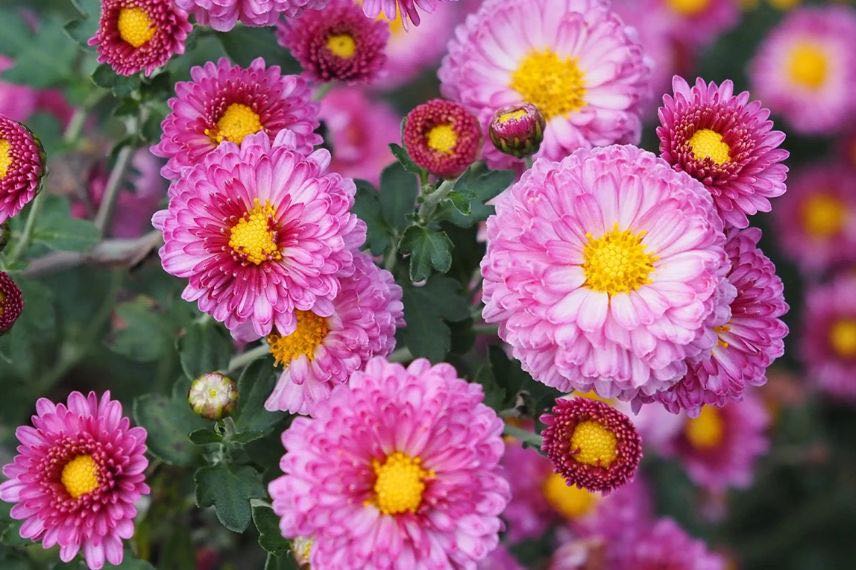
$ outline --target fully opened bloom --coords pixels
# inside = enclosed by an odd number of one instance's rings
[[[493,410],[484,405],[482,387],[459,379],[453,367],[447,364],[432,366],[426,359],[417,359],[406,368],[377,357],[368,362],[364,372],[355,372],[347,385],[336,386],[328,399],[316,407],[311,418],[296,418],[282,437],[286,452],[279,465],[285,474],[269,485],[274,511],[281,517],[280,528],[285,537],[312,536],[311,565],[320,568],[366,568],[389,569],[472,567],[498,545],[499,516],[508,502],[509,490],[497,464],[503,452],[502,423]]]
[[[419,9],[430,13],[434,10],[438,0],[361,0],[366,17],[375,18],[381,15],[385,16],[389,20],[400,18],[405,28],[411,23],[418,26],[421,20]],[[451,0],[439,0],[440,2]]]
[[[621,545],[620,552],[613,556],[608,555],[615,565],[609,567],[618,569],[651,570],[667,569],[672,570],[726,570],[726,562],[721,556],[710,551],[705,543],[690,536],[671,519],[663,518],[652,525],[641,529],[628,544]]]
[[[103,0],[98,33],[87,42],[98,50],[98,62],[108,64],[118,74],[128,76],[143,71],[147,77],[159,67],[163,66],[174,55],[184,53],[186,39],[192,29],[185,11],[179,8],[170,0]]]
[[[394,349],[396,326],[404,325],[403,316],[402,291],[388,271],[378,268],[366,253],[354,253],[354,268],[349,268],[349,274],[341,278],[339,293],[333,302],[333,314],[324,318],[310,311],[297,311],[297,329],[288,336],[272,332],[267,339],[272,354],[284,369],[265,406],[270,411],[278,410],[304,414],[311,413],[317,403],[327,398],[336,385],[347,381],[353,371],[361,369],[372,356],[386,356]]]
[[[0,335],[2,335],[10,330],[19,317],[23,310],[24,304],[22,293],[18,287],[6,272],[0,272]]]
[[[485,131],[495,111],[502,107],[527,102],[537,106],[547,121],[543,144],[537,156],[558,160],[576,149],[635,141],[639,138],[641,105],[647,97],[649,72],[640,45],[630,37],[631,32],[604,0],[497,0],[485,3],[458,28],[439,72],[443,95],[461,103],[477,115]],[[493,164],[507,164],[509,160],[488,144],[484,153]]]
[[[171,186],[169,207],[154,214],[153,225],[164,234],[164,245],[160,251],[163,268],[173,276],[189,279],[181,297],[188,301],[196,301],[200,309],[222,322],[237,336],[248,338],[269,335],[275,327],[282,334],[290,334],[298,326],[295,312],[312,310],[323,317],[333,314],[333,300],[339,294],[339,276],[353,265],[353,250],[365,240],[365,224],[350,212],[356,191],[352,181],[326,171],[331,156],[325,149],[306,155],[294,149],[295,134],[284,129],[272,144],[268,135],[261,132],[246,138],[240,146],[226,141],[194,167],[183,170],[182,177]]]
[[[0,224],[19,213],[28,202],[32,201],[39,189],[44,171],[44,154],[41,144],[25,126],[0,115]]]
[[[708,191],[688,174],[678,172],[652,154],[631,146],[612,146],[603,149],[580,150],[558,163],[540,160],[496,200],[496,215],[487,220],[487,254],[481,265],[484,278],[485,321],[499,324],[499,333],[532,377],[564,392],[596,390],[601,396],[630,400],[638,393],[651,394],[668,388],[686,374],[685,359],[712,347],[716,339],[703,328],[711,317],[727,310],[725,236]]]
[[[460,175],[474,162],[480,147],[481,133],[477,119],[462,106],[454,102],[440,99],[434,99],[416,107],[408,113],[402,135],[403,143],[413,161],[431,173],[444,178],[454,178]]]
[[[766,37],[749,69],[753,93],[776,113],[783,115],[796,132],[808,134],[822,134],[836,131],[849,124],[856,106],[852,95],[856,86],[856,51],[853,46],[856,35],[856,10],[847,6],[801,7],[789,13],[781,23]]]
[[[68,563],[82,550],[88,567],[93,570],[101,569],[106,561],[117,566],[123,559],[123,542],[133,535],[137,500],[149,492],[144,473],[148,463],[145,454],[146,429],[130,426],[129,418],[122,416],[122,405],[112,399],[108,390],[100,398],[92,391],[85,397],[79,392],[71,392],[66,403],[55,404],[45,398],[38,399],[31,426],[17,427],[18,455],[2,469],[8,480],[0,485],[0,500],[15,504],[10,513],[12,518],[24,521],[19,532],[22,538],[41,542],[45,549],[59,545],[60,559]]]
[[[304,8],[321,9],[327,4],[327,0],[175,0],[176,5],[193,15],[198,23],[209,26],[218,31],[224,32],[233,29],[238,21],[248,26],[265,27],[274,25],[283,13],[294,15]]]
[[[170,113],[162,123],[161,141],[150,149],[154,155],[169,159],[161,173],[168,179],[178,178],[182,168],[197,164],[210,152],[226,141],[239,144],[249,135],[264,132],[273,140],[280,131],[287,129],[294,133],[298,150],[308,153],[323,140],[314,132],[318,125],[318,105],[312,101],[310,86],[306,80],[296,75],[282,75],[278,66],[266,67],[263,58],[256,58],[248,68],[232,65],[225,57],[215,62],[208,62],[202,66],[193,67],[190,72],[192,81],[176,83],[176,96],[169,100]]]
[[[768,111],[757,101],[750,101],[748,91],[734,95],[732,82],[728,79],[719,86],[712,82],[708,84],[699,78],[691,88],[682,77],[673,78],[673,96],[665,95],[659,113],[660,125],[657,129],[662,157],[676,168],[686,172],[703,183],[713,196],[715,205],[726,224],[745,228],[748,224],[747,215],[771,210],[769,198],[780,196],[786,191],[785,182],[788,169],[782,162],[790,155],[786,150],[778,148],[786,136],[780,131],[773,131]]]

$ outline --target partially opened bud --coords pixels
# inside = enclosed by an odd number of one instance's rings
[[[235,408],[238,398],[238,392],[236,384],[232,379],[218,372],[210,372],[196,378],[191,385],[188,397],[188,401],[194,412],[201,417],[211,420],[218,420],[230,414]]]
[[[22,312],[24,304],[22,295],[20,290],[10,277],[6,273],[0,272],[0,336],[10,330]]]
[[[538,108],[528,102],[517,105],[503,107],[494,114],[489,127],[489,135],[495,147],[502,152],[522,159],[537,152],[543,139],[546,122]]]

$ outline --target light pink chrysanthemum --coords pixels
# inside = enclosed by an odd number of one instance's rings
[[[365,239],[365,224],[350,212],[356,191],[353,182],[334,173],[325,173],[331,157],[323,148],[307,156],[295,149],[295,134],[283,129],[272,143],[265,132],[249,136],[239,146],[226,141],[194,167],[183,170],[182,177],[169,188],[169,208],[155,213],[152,222],[164,235],[164,246],[159,250],[163,267],[170,274],[190,280],[181,297],[188,301],[196,301],[200,309],[222,322],[235,334],[244,327],[257,337],[270,334],[274,327],[282,334],[290,334],[297,326],[295,311],[312,311],[325,317],[334,314],[333,300],[339,292],[339,275],[353,265],[353,252]]]
[[[856,88],[856,52],[853,41],[856,36],[856,10],[847,6],[800,7],[789,13],[780,24],[767,35],[749,69],[753,93],[775,112],[782,115],[797,132],[807,134],[824,134],[839,130],[850,124],[856,105],[853,93]]]
[[[665,95],[659,113],[660,125],[657,129],[660,145],[661,156],[675,168],[686,172],[703,183],[713,197],[718,211],[726,224],[742,228],[749,226],[747,215],[771,211],[770,198],[782,195],[786,191],[785,180],[789,169],[782,163],[790,154],[779,146],[785,138],[784,132],[772,130],[773,124],[769,119],[769,110],[762,107],[760,101],[750,101],[748,91],[734,95],[732,82],[728,79],[719,86],[698,78],[691,88],[683,78],[675,76],[672,85],[674,95]]]
[[[320,568],[364,568],[388,569],[473,567],[498,545],[499,515],[508,502],[509,490],[498,464],[504,448],[501,436],[503,424],[494,411],[482,404],[482,387],[459,379],[454,368],[446,363],[433,366],[425,359],[417,359],[406,368],[377,356],[368,363],[364,372],[355,372],[347,385],[336,386],[328,399],[316,407],[312,418],[296,418],[282,437],[286,452],[279,465],[285,474],[269,485],[274,511],[281,516],[280,529],[285,537],[312,536],[311,565]]]
[[[780,200],[774,213],[774,221],[778,230],[775,235],[780,239],[782,253],[793,260],[807,273],[818,273],[838,265],[856,262],[856,171],[837,163],[817,163],[798,171],[791,178],[788,191]]]
[[[15,84],[0,80],[0,116],[4,116],[15,121],[25,121],[35,112],[37,104],[38,91],[28,86]],[[13,67],[13,60],[3,55],[0,55],[0,74]]]
[[[712,347],[716,338],[702,327],[714,315],[727,311],[725,237],[710,196],[702,184],[651,154],[629,145],[604,148],[578,151],[557,164],[541,159],[517,182],[496,199],[496,215],[487,220],[488,246],[482,265],[486,322],[499,323],[499,333],[531,376],[564,392],[596,390],[600,396],[626,399],[665,390],[682,378],[687,369],[684,360]]]
[[[44,162],[44,153],[40,142],[26,126],[0,115],[0,224],[19,213],[37,195],[45,169]]]
[[[382,14],[389,20],[400,18],[404,27],[407,28],[410,22],[417,27],[421,21],[419,10],[420,9],[426,12],[433,12],[437,3],[445,1],[458,1],[456,0],[362,0],[364,13],[371,18],[375,18]]]
[[[262,27],[273,26],[283,13],[293,16],[303,9],[308,8],[321,10],[326,6],[328,0],[175,0],[176,5],[193,15],[198,23],[209,26],[218,31],[225,32],[233,29],[238,21],[248,26]]]
[[[649,5],[650,14],[657,13],[656,17],[666,20],[669,35],[683,45],[693,47],[703,47],[714,42],[719,35],[729,30],[739,21],[741,14],[739,3],[734,0],[654,0],[653,5]]]
[[[354,253],[354,268],[349,268],[349,275],[341,277],[339,293],[333,302],[333,314],[325,318],[310,312],[299,312],[297,316],[297,329],[290,335],[282,336],[275,332],[268,336],[267,341],[278,364],[285,368],[265,404],[266,409],[286,411],[291,413],[310,414],[317,404],[327,398],[336,385],[347,381],[353,371],[361,369],[372,356],[386,356],[394,349],[396,327],[404,324],[403,316],[402,291],[388,271],[378,268],[366,253]]]
[[[105,561],[117,565],[123,561],[123,542],[134,534],[135,504],[140,497],[149,493],[144,474],[148,462],[145,456],[146,429],[130,426],[129,418],[122,416],[122,404],[111,399],[109,390],[99,398],[93,391],[86,397],[79,392],[71,392],[66,403],[55,404],[43,397],[36,402],[36,415],[32,416],[32,426],[17,427],[18,455],[2,469],[8,480],[0,485],[0,500],[15,504],[11,511],[12,518],[24,521],[20,530],[21,537],[42,543],[45,549],[59,545],[60,558],[68,563],[82,550],[88,567],[93,570],[103,568]]]
[[[615,565],[609,567],[618,569],[649,570],[659,570],[668,568],[670,570],[726,570],[726,562],[720,555],[710,551],[705,543],[690,536],[671,519],[666,518],[660,520],[652,526],[636,534],[630,544],[623,545],[617,557],[609,556]]]
[[[496,111],[504,106],[528,102],[537,106],[547,121],[544,141],[537,156],[558,160],[577,149],[637,141],[641,132],[640,113],[649,93],[649,70],[643,59],[642,47],[630,36],[629,30],[605,0],[494,0],[486,3],[457,28],[439,72],[444,95],[463,104],[476,114],[485,130]],[[501,154],[488,142],[484,151],[490,165],[514,164],[514,159]]]
[[[171,0],[103,0],[98,33],[87,42],[98,50],[98,62],[108,64],[117,74],[128,76],[143,71],[147,77],[159,67],[163,66],[174,55],[184,53],[186,40],[192,29],[185,11],[175,6]]]
[[[329,92],[322,101],[319,116],[326,126],[327,139],[330,145],[333,158],[330,169],[347,177],[367,180],[376,185],[379,181],[381,170],[394,160],[389,144],[399,141],[401,117],[387,103],[369,96],[362,90],[350,88],[337,88]]]
[[[190,69],[192,81],[176,83],[176,96],[168,101],[171,111],[162,123],[161,141],[151,148],[152,154],[169,159],[162,171],[163,177],[174,180],[178,178],[182,168],[195,165],[224,141],[240,144],[246,136],[263,131],[273,140],[284,128],[294,132],[298,150],[307,154],[323,139],[313,131],[318,127],[318,104],[312,101],[310,86],[306,80],[296,75],[282,75],[278,66],[266,67],[263,58],[256,58],[247,69],[233,64],[224,58]]]

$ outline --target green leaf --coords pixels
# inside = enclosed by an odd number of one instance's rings
[[[264,569],[265,570],[299,570],[299,566],[290,554],[276,555],[272,554],[268,554]]]
[[[404,234],[401,246],[402,251],[410,254],[410,279],[415,282],[423,281],[430,276],[432,267],[440,273],[448,272],[452,262],[452,242],[444,232],[420,226],[411,226]]]
[[[60,23],[57,16],[50,16],[42,20],[35,34],[27,34],[26,44],[16,46],[15,66],[3,73],[3,78],[9,82],[28,85],[38,88],[46,88],[61,85],[69,75],[78,50],[76,46],[64,31],[64,25]],[[13,41],[20,41],[20,36],[15,35]],[[4,35],[8,28],[4,26]]]
[[[362,180],[355,180],[356,188],[356,197],[352,212],[367,224],[367,244],[374,255],[381,255],[389,246],[392,235],[390,228],[383,216],[381,209],[380,194],[369,182]]]
[[[100,64],[91,75],[92,82],[98,86],[106,89],[110,89],[117,98],[122,98],[126,97],[136,90],[140,88],[141,84],[139,76],[123,76],[116,74],[110,66],[105,64]]]
[[[450,194],[448,199],[443,205],[442,214],[445,219],[458,226],[467,228],[487,219],[494,211],[493,207],[485,204],[507,188],[515,180],[516,172],[505,170],[488,170],[483,164],[479,163],[470,168],[456,181],[454,189]]]
[[[44,202],[35,222],[32,237],[32,245],[43,245],[53,250],[66,251],[86,251],[96,244],[100,238],[100,233],[91,221],[71,218],[69,202],[66,198],[50,194],[40,197]]]
[[[145,394],[135,399],[133,405],[133,415],[136,423],[148,430],[147,444],[150,452],[169,464],[184,466],[192,464],[198,451],[188,438],[188,434],[211,425],[194,414],[186,400],[186,394],[182,395],[185,384],[178,382],[175,393],[171,398],[160,394]]]
[[[154,301],[144,297],[139,297],[133,301],[120,304],[115,309],[124,326],[115,336],[110,345],[111,350],[137,362],[153,362],[165,356],[171,349],[173,332],[164,318],[154,310]]]
[[[279,518],[270,507],[259,505],[252,506],[252,517],[255,525],[259,533],[258,544],[267,552],[276,555],[284,555],[288,553],[290,545],[288,541],[282,536],[279,526]]]
[[[506,399],[506,391],[497,381],[490,359],[485,359],[474,377],[474,381],[482,386],[484,393],[484,404],[496,410],[501,410],[502,406]]]
[[[435,362],[443,361],[451,345],[451,331],[445,321],[461,321],[469,317],[469,305],[457,280],[434,274],[423,286],[418,287],[408,283],[403,284],[403,297],[407,326],[401,333],[401,338],[414,356],[428,358]]]
[[[224,369],[228,366],[233,346],[229,337],[222,328],[210,320],[203,323],[194,323],[188,327],[186,333],[177,342],[181,367],[186,376],[192,380],[206,373]]]
[[[203,428],[191,432],[188,437],[190,441],[197,445],[205,445],[221,443],[223,440],[222,436],[208,428]]]
[[[256,58],[262,57],[268,65],[280,65],[283,74],[300,73],[300,67],[287,50],[278,44],[273,28],[251,28],[239,26],[226,33],[215,33],[225,52],[235,63],[245,67],[249,66]]]
[[[391,228],[401,231],[408,225],[409,219],[415,208],[415,203],[418,192],[418,179],[411,173],[406,171],[400,163],[393,163],[384,169],[381,175],[380,199],[383,218]]]
[[[194,477],[196,488],[196,500],[199,507],[214,507],[218,520],[229,530],[240,533],[246,529],[251,519],[250,499],[264,497],[266,493],[262,480],[261,474],[249,466],[231,466],[221,463],[216,465],[199,468]]]
[[[392,142],[389,146],[392,154],[406,171],[422,176],[426,171],[414,163],[410,157],[406,149],[399,145]],[[402,121],[402,130],[406,121],[406,117]]]
[[[236,418],[236,428],[239,433],[256,432],[261,437],[271,429],[285,416],[282,412],[270,412],[264,409],[264,403],[272,391],[280,372],[274,368],[273,358],[268,357],[254,361],[245,369],[238,382],[239,397]]]
[[[97,32],[99,20],[101,4],[101,0],[71,0],[72,4],[78,12],[78,16],[70,21],[65,26],[66,33],[82,47],[89,49],[88,40]]]

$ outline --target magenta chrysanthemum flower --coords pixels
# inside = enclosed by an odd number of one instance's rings
[[[417,27],[421,20],[418,8],[428,12],[432,12],[437,4],[438,0],[364,0],[362,2],[365,15],[371,18],[375,18],[382,14],[389,20],[394,20],[400,17],[405,29],[411,21]],[[457,1],[455,0],[439,0],[440,1]]]
[[[529,102],[537,106],[547,121],[544,141],[537,156],[558,160],[577,149],[637,141],[639,137],[641,107],[648,95],[649,69],[643,61],[642,48],[629,36],[631,32],[604,0],[498,0],[485,3],[458,28],[439,72],[444,95],[463,104],[476,114],[485,130],[496,110],[507,105]],[[506,165],[515,160],[496,151],[488,141],[484,152],[490,164]]]
[[[726,224],[742,228],[749,226],[747,215],[771,211],[770,198],[782,195],[786,191],[785,181],[788,169],[783,162],[790,154],[779,146],[785,139],[784,132],[772,130],[773,122],[768,120],[769,112],[757,101],[750,101],[748,91],[734,96],[732,82],[728,79],[719,86],[712,82],[707,84],[700,77],[691,88],[683,78],[675,76],[672,83],[674,95],[665,95],[659,113],[660,125],[657,129],[660,145],[661,156],[675,168],[686,172],[703,183],[712,195],[718,211]]]
[[[856,12],[851,6],[800,7],[788,14],[781,23],[767,35],[749,69],[753,93],[775,112],[782,115],[797,132],[808,134],[822,134],[836,131],[850,124],[856,103],[852,95],[856,87],[856,54],[852,41],[856,34]]]
[[[100,398],[92,391],[86,398],[79,392],[71,392],[66,404],[56,404],[42,397],[36,403],[36,415],[32,416],[32,426],[17,427],[18,455],[2,469],[8,480],[0,485],[0,500],[15,504],[11,511],[12,518],[24,521],[20,530],[21,537],[39,542],[47,549],[58,545],[61,560],[68,563],[82,550],[88,567],[93,570],[101,569],[106,561],[117,566],[123,559],[123,540],[130,539],[134,532],[135,504],[140,497],[149,493],[144,474],[148,462],[145,456],[146,429],[130,426],[129,418],[122,416],[122,407],[107,391]]]
[[[808,372],[809,379],[830,395],[851,403],[856,403],[856,377],[853,372],[856,365],[856,278],[851,275],[842,275],[827,285],[816,286],[809,290],[807,296],[800,351]]]
[[[440,99],[433,99],[414,108],[407,115],[402,135],[404,145],[413,161],[430,173],[443,178],[455,178],[460,175],[475,161],[481,142],[481,132],[477,119],[462,106],[454,102]]]
[[[739,21],[741,13],[739,3],[732,0],[655,0],[648,13],[657,13],[656,17],[661,18],[668,22],[667,26],[670,36],[682,44],[690,47],[705,46],[714,42],[719,35],[729,30]]]
[[[2,335],[10,330],[19,317],[23,310],[24,304],[22,293],[18,287],[6,272],[0,272],[0,335]]]
[[[238,336],[268,336],[274,328],[282,334],[291,334],[297,326],[295,311],[312,311],[326,317],[334,313],[333,299],[339,294],[339,275],[353,265],[353,251],[365,240],[365,224],[350,212],[356,191],[353,182],[333,173],[325,173],[331,157],[323,148],[307,156],[295,149],[295,134],[283,129],[272,144],[267,133],[251,134],[239,146],[226,141],[194,167],[183,170],[182,177],[171,186],[169,208],[155,213],[152,222],[164,235],[164,246],[159,250],[163,266],[167,273],[190,280],[181,297],[188,301],[196,301],[200,309],[222,322]]]
[[[211,62],[190,69],[192,81],[176,83],[176,96],[168,101],[171,111],[162,123],[161,141],[150,149],[154,155],[169,159],[161,174],[168,179],[177,179],[182,168],[195,165],[224,141],[240,144],[248,135],[264,131],[272,141],[281,130],[288,129],[294,133],[298,150],[307,154],[323,139],[313,131],[318,127],[318,104],[312,101],[310,86],[306,80],[296,75],[282,75],[278,66],[266,67],[263,58],[256,58],[247,69],[233,64],[223,57],[217,63]]]
[[[623,546],[622,551],[617,557],[615,568],[639,570],[658,570],[667,568],[671,570],[726,570],[725,560],[719,555],[710,551],[702,541],[692,538],[671,519],[665,518],[658,521],[653,526],[640,530],[629,544]]]
[[[323,11],[307,10],[295,18],[284,20],[277,27],[278,42],[284,47],[288,48],[301,65],[305,73],[317,81],[343,81],[351,84],[371,82],[378,76],[386,61],[384,50],[390,34],[388,25],[384,21],[369,19],[353,0],[332,0]]]
[[[477,566],[478,570],[526,570],[519,562],[503,545],[500,545],[487,555]]]
[[[425,359],[417,359],[406,368],[377,356],[368,363],[364,372],[355,372],[347,385],[336,386],[328,399],[316,407],[311,418],[296,418],[282,437],[286,452],[279,465],[285,474],[269,485],[274,511],[281,516],[280,528],[285,537],[312,536],[311,565],[320,568],[433,568],[472,567],[498,545],[499,517],[509,498],[508,482],[501,476],[498,463],[504,448],[501,436],[503,424],[494,411],[482,404],[482,387],[459,379],[453,367],[445,363],[433,366]]]
[[[297,311],[297,329],[289,335],[283,336],[273,331],[267,338],[271,352],[284,370],[265,405],[268,410],[310,414],[318,402],[325,400],[336,385],[347,381],[353,371],[361,369],[372,356],[386,356],[394,349],[396,326],[404,326],[402,292],[390,273],[377,267],[366,253],[354,253],[354,268],[349,268],[349,275],[341,277],[339,293],[333,302],[333,314],[324,318],[310,311]]]
[[[176,5],[194,16],[198,23],[209,26],[218,31],[225,32],[233,29],[238,21],[248,26],[262,27],[273,26],[278,20],[281,14],[294,15],[304,8],[321,9],[326,6],[328,0],[175,0]]]
[[[98,33],[87,42],[98,50],[98,61],[110,65],[117,74],[128,76],[143,71],[146,76],[151,75],[157,68],[162,66],[174,55],[184,53],[186,39],[192,29],[185,11],[179,8],[170,0],[103,0]]]
[[[19,213],[38,193],[44,173],[44,153],[40,142],[26,126],[0,115],[0,224]]]
[[[801,269],[808,273],[817,273],[837,265],[856,262],[856,191],[856,171],[839,164],[827,163],[817,163],[797,172],[791,179],[788,192],[783,196],[774,213],[777,230],[776,235],[780,241],[782,253],[797,262]]]
[[[596,390],[600,396],[631,400],[637,393],[652,394],[676,383],[687,372],[684,360],[712,347],[716,336],[705,332],[703,324],[724,310],[727,319],[727,257],[724,250],[725,237],[710,196],[700,183],[651,154],[631,146],[612,146],[607,148],[578,151],[557,164],[541,159],[496,200],[496,215],[487,220],[488,246],[482,265],[486,322],[499,323],[499,334],[532,377],[564,392]]]

